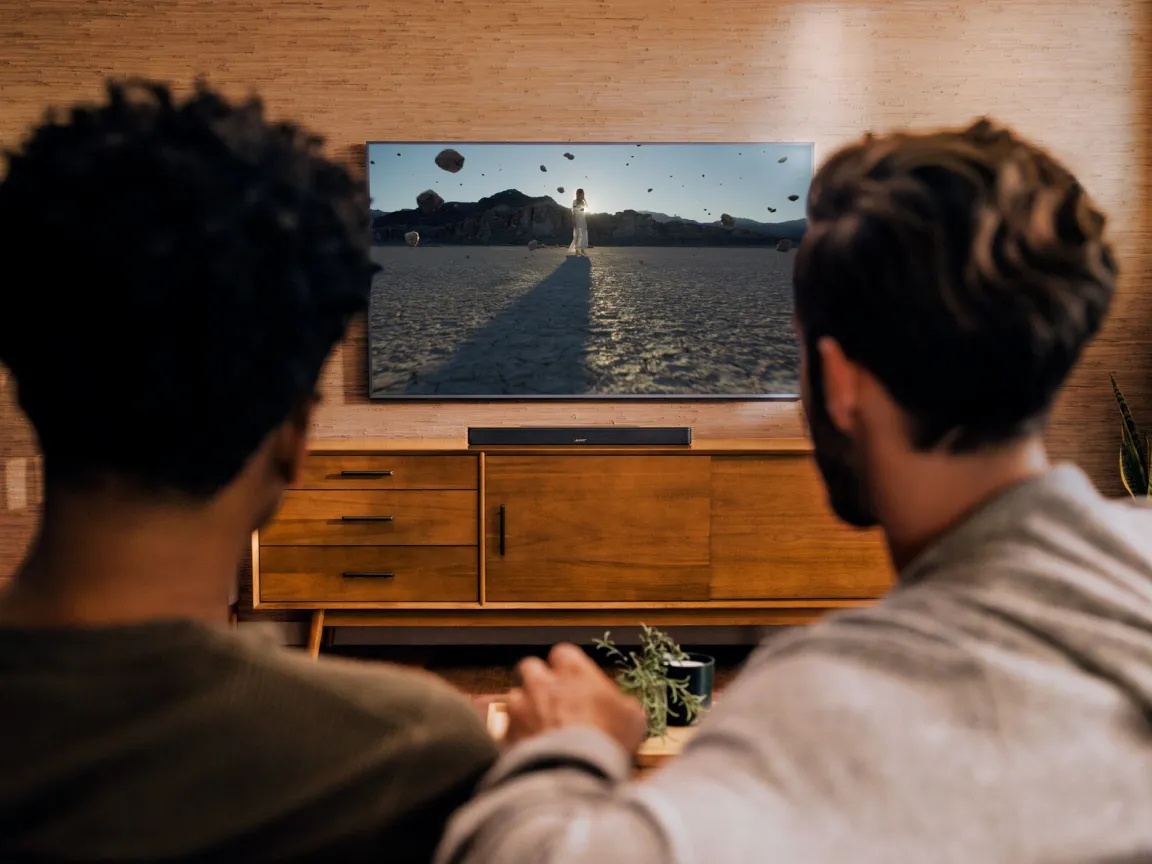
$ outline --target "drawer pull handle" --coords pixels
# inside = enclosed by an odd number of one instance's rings
[[[394,578],[394,573],[390,572],[353,571],[352,571],[347,571],[342,573],[343,578],[370,578],[389,579]]]
[[[498,512],[499,516],[498,520],[499,524],[499,543],[498,545],[499,555],[504,556],[506,549],[506,510],[505,505],[500,505]]]
[[[357,523],[364,522],[390,522],[394,521],[394,516],[342,516],[340,521]]]
[[[345,478],[383,478],[390,477],[394,474],[392,470],[343,470],[339,472],[339,476]]]

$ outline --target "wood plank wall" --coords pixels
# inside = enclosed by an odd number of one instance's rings
[[[1056,455],[1079,461],[1107,490],[1115,492],[1117,424],[1107,382],[1109,370],[1120,377],[1141,419],[1152,427],[1152,0],[958,0],[771,0],[421,0],[0,0],[0,144],[13,145],[45,107],[95,95],[105,75],[138,74],[184,82],[201,73],[235,94],[258,89],[276,115],[300,118],[327,136],[333,152],[358,164],[367,139],[812,140],[819,158],[866,130],[959,123],[988,112],[1047,144],[1070,163],[1110,214],[1126,274],[1110,324],[1080,368],[1057,413],[1050,437]],[[701,436],[794,436],[803,430],[797,406],[790,404],[379,405],[366,402],[364,332],[354,332],[325,373],[325,403],[315,429],[320,436],[459,437],[468,425],[513,422],[688,424]],[[0,579],[14,569],[29,539],[40,494],[35,442],[14,405],[13,386],[0,370]],[[7,275],[0,290],[17,290]]]

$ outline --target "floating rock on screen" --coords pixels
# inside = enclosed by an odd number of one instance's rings
[[[435,164],[443,170],[452,173],[457,173],[463,168],[465,161],[464,156],[454,149],[449,148],[441,151],[435,158]]]
[[[654,190],[652,188],[648,188],[647,191],[649,193],[650,193]]]
[[[429,189],[419,194],[416,199],[418,207],[422,213],[429,215],[438,210],[444,203],[444,199],[433,190]]]
[[[783,156],[779,158],[778,157],[777,163],[782,163],[786,162],[788,157],[787,156]]]
[[[723,227],[729,229],[733,228],[735,225],[735,219],[730,214],[722,213],[720,217],[720,221]]]
[[[418,246],[420,239],[419,233],[415,231],[411,231],[404,234],[405,241],[409,247],[414,247]]]
[[[557,192],[561,194],[565,193],[565,187],[561,186],[560,186],[558,187],[557,188]]]
[[[570,161],[575,159],[574,154],[568,152],[563,153],[564,158],[568,159]]]
[[[778,241],[776,247],[777,251],[782,252],[787,252],[791,250],[792,246],[791,240],[785,238]]]
[[[788,200],[794,202],[798,200],[799,199],[799,195],[793,194],[788,196],[787,195]]]
[[[545,173],[548,171],[547,170],[546,166],[542,164],[542,165],[539,166],[540,171]]]
[[[773,213],[777,212],[777,208],[776,208],[769,206],[767,208],[769,212]]]

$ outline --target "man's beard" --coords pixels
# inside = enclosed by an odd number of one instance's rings
[[[813,443],[815,459],[826,488],[830,506],[838,518],[854,527],[871,528],[878,523],[859,464],[857,452],[850,438],[836,428],[827,410],[823,389],[822,372],[817,352],[813,346],[807,357],[807,393],[802,396],[803,405]]]

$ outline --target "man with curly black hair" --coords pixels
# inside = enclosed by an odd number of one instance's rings
[[[321,154],[320,141],[294,124],[268,122],[258,99],[234,105],[202,84],[181,101],[160,83],[109,84],[106,102],[48,118],[11,157],[0,191],[0,240],[8,275],[0,289],[0,360],[9,367],[43,453],[45,492],[42,522],[29,554],[0,602],[0,860],[301,860],[427,860],[450,810],[465,798],[496,752],[481,720],[464,698],[428,674],[338,660],[313,661],[300,652],[256,643],[226,629],[226,604],[252,532],[270,516],[301,465],[320,369],[352,316],[363,309],[371,280],[363,186]]]

